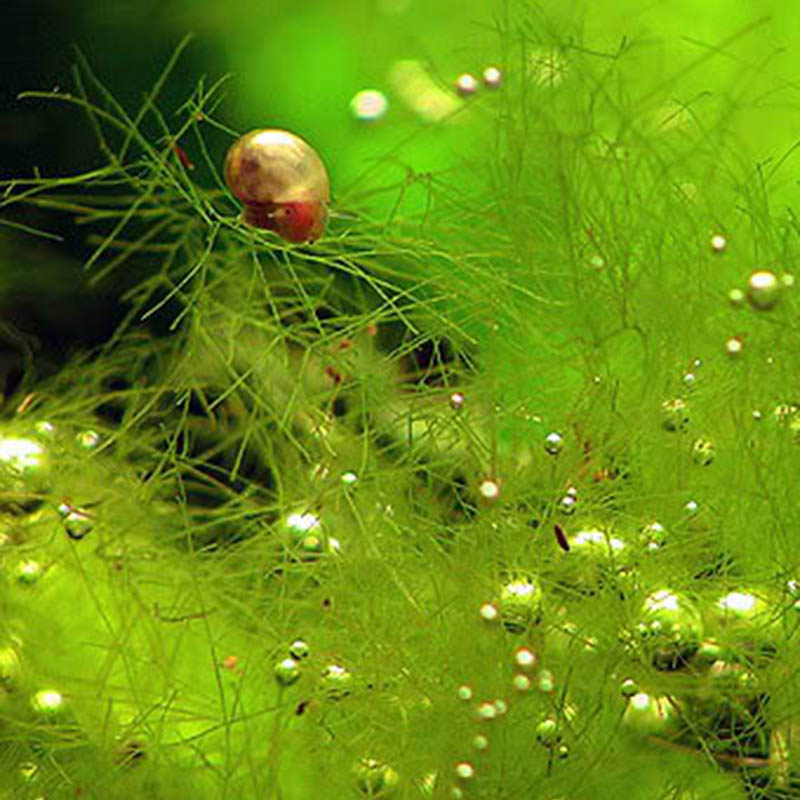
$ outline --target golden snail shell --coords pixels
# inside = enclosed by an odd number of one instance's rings
[[[276,129],[259,129],[243,135],[229,149],[225,164],[225,180],[232,193],[243,205],[243,222],[256,227],[272,230],[291,242],[304,242],[318,238],[324,230],[327,219],[327,205],[330,199],[329,181],[325,167],[315,150],[303,139],[287,131]]]

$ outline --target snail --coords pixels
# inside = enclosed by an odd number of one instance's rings
[[[242,221],[253,227],[271,230],[290,242],[298,243],[316,240],[323,233],[327,219],[327,207],[330,197],[329,181],[325,167],[315,150],[303,139],[287,131],[278,129],[258,129],[245,134],[235,141],[228,151],[225,163],[225,178],[228,188],[243,205]]]

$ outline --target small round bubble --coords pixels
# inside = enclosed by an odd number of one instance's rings
[[[357,92],[350,101],[350,108],[351,112],[356,119],[363,121],[374,121],[384,116],[388,109],[389,103],[384,93],[378,90],[368,89]]]
[[[457,93],[463,97],[474,95],[478,88],[478,82],[472,74],[468,73],[463,73],[455,80],[455,88]]]

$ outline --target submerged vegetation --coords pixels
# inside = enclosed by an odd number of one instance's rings
[[[800,798],[796,748],[799,583],[795,486],[800,450],[798,301],[793,287],[798,228],[786,175],[792,151],[756,165],[737,139],[732,114],[787,84],[743,62],[726,91],[698,92],[710,63],[731,57],[745,30],[701,52],[689,66],[664,74],[647,44],[625,39],[610,51],[544,24],[530,8],[495,20],[498,69],[450,88],[405,63],[406,96],[430,90],[416,138],[435,138],[451,124],[473,126],[474,142],[440,169],[384,180],[403,148],[370,166],[359,181],[334,187],[328,232],[314,245],[291,245],[245,224],[221,177],[219,154],[238,136],[219,113],[225,81],[200,80],[183,105],[163,109],[160,96],[186,41],[136,111],[123,108],[81,57],[70,91],[27,93],[27,101],[65,104],[86,115],[96,135],[99,166],[75,175],[5,181],[0,223],[31,237],[53,238],[30,221],[34,209],[56,210],[73,218],[91,252],[84,265],[88,282],[118,296],[126,311],[110,336],[43,375],[29,358],[3,406],[0,661],[0,787],[7,798],[523,798]]]

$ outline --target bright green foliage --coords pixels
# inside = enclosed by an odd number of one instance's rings
[[[182,108],[160,108],[158,94],[174,62],[138,111],[125,110],[81,60],[72,93],[40,94],[87,112],[105,163],[86,175],[9,182],[0,209],[42,205],[79,217],[96,247],[86,267],[95,282],[127,275],[130,313],[113,337],[91,354],[75,355],[56,376],[5,403],[0,431],[0,789],[2,798],[307,799],[364,797],[719,799],[800,797],[800,766],[796,765],[798,578],[797,532],[799,309],[792,278],[798,245],[793,190],[781,187],[781,205],[770,203],[789,154],[757,166],[730,131],[730,114],[786,87],[782,79],[737,56],[736,36],[699,49],[687,67],[670,70],[647,37],[610,42],[519,2],[494,15],[493,61],[503,66],[503,83],[463,98],[425,73],[454,107],[451,116],[410,123],[409,150],[382,151],[386,165],[436,136],[424,175],[412,171],[400,185],[373,175],[335,190],[330,229],[314,246],[292,246],[242,224],[212,156],[235,136],[217,110],[219,85],[201,81]],[[734,85],[708,98],[697,89],[714,60],[739,64]],[[203,181],[175,151],[179,141],[203,169]],[[469,147],[452,131],[470,125]]]

